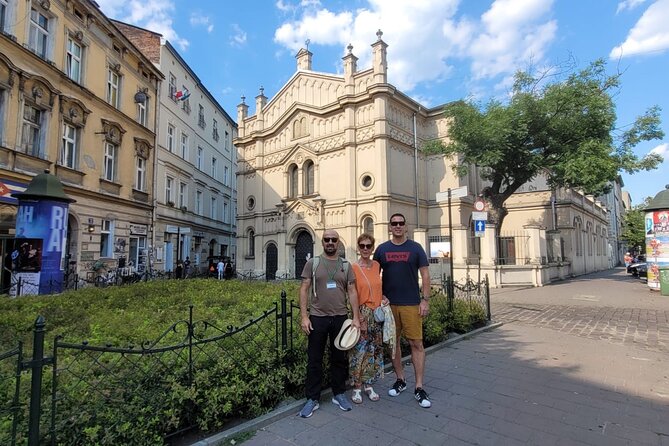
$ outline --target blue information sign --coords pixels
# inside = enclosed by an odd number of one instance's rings
[[[474,220],[474,224],[475,236],[476,236],[480,237],[484,235],[485,231],[486,221],[484,220]]]

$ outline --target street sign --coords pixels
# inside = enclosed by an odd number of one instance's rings
[[[475,236],[478,237],[483,237],[485,233],[485,231],[486,221],[482,220],[474,220],[474,224]]]
[[[488,212],[472,212],[472,220],[476,220],[487,221],[488,217]]]
[[[467,186],[462,186],[454,189],[450,189],[451,198],[458,198],[466,196],[468,194],[468,190]],[[437,202],[444,202],[448,200],[448,191],[438,192],[435,197]]]
[[[485,203],[482,198],[477,198],[475,202],[474,203],[474,207],[476,211],[484,211],[485,207]]]

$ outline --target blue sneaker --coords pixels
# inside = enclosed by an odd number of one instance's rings
[[[299,416],[303,418],[307,418],[311,417],[314,411],[318,409],[319,409],[319,402],[315,400],[309,399],[308,399],[306,403],[302,409],[299,413]]]
[[[336,395],[332,398],[332,403],[338,406],[341,410],[345,411],[349,411],[352,410],[352,405],[350,401],[348,399],[344,393]]]

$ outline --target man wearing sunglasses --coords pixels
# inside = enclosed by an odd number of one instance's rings
[[[335,230],[326,230],[322,237],[323,254],[308,260],[302,272],[302,283],[300,289],[301,328],[308,335],[308,345],[307,350],[308,358],[305,390],[307,402],[298,415],[307,419],[318,409],[322,382],[324,348],[329,341],[330,359],[330,378],[333,394],[332,403],[344,411],[352,410],[352,405],[345,393],[349,369],[348,352],[335,348],[334,341],[348,315],[347,294],[353,314],[353,326],[360,330],[359,306],[355,283],[355,276],[353,271],[338,254],[339,236]],[[315,258],[319,258],[315,270],[313,267]]]
[[[423,344],[422,319],[428,314],[430,293],[429,263],[425,252],[421,245],[407,238],[406,218],[400,213],[394,213],[390,219],[391,240],[380,244],[374,253],[374,259],[380,263],[382,271],[382,281],[383,293],[390,302],[396,325],[397,339],[395,356],[392,360],[397,379],[388,393],[392,397],[398,396],[407,386],[402,364],[399,338],[403,335],[407,340],[410,346],[415,375],[415,388],[414,395],[420,406],[424,408],[432,407],[428,395],[423,388],[425,353]],[[422,284],[422,291],[419,287],[418,273],[420,273]]]

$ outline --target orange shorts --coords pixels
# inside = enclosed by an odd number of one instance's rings
[[[423,340],[422,325],[423,319],[419,312],[419,305],[402,306],[398,305],[391,305],[391,308],[395,322],[397,335],[403,335],[406,339],[415,340]]]

